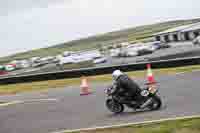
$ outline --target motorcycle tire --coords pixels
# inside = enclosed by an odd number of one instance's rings
[[[112,99],[107,99],[106,102],[106,106],[109,110],[110,111],[116,114],[122,113],[124,111],[124,107],[123,104],[121,104],[117,102]]]
[[[156,95],[152,97],[153,101],[152,104],[149,105],[149,109],[152,110],[157,110],[161,108],[162,104],[161,98],[158,96]]]

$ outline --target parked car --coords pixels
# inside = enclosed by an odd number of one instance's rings
[[[40,61],[40,57],[32,57],[31,59],[30,57],[30,62],[33,63],[38,63]]]
[[[5,65],[5,70],[8,71],[14,71],[16,69],[16,65],[14,64],[9,64]]]
[[[110,56],[113,57],[118,57],[120,53],[120,49],[111,49],[110,52]]]
[[[200,36],[199,36],[194,39],[192,40],[194,41],[192,41],[194,45],[200,45]]]
[[[135,51],[128,50],[126,54],[128,57],[134,57],[138,55],[138,53],[139,52]]]
[[[71,57],[63,57],[59,59],[59,64],[61,65],[66,64],[70,64],[74,62],[74,59]]]
[[[140,56],[153,53],[153,51],[148,49],[140,49],[142,50],[138,50],[138,56]]]
[[[159,49],[168,48],[171,46],[168,44],[166,44],[159,41],[155,41],[153,42],[149,42],[145,44],[147,47],[147,49],[154,51],[158,50]]]
[[[92,62],[95,64],[105,63],[107,60],[107,58],[103,57],[101,58],[96,59]]]
[[[163,43],[159,41],[156,41],[152,43],[152,46],[156,48],[156,49],[160,49],[169,48],[171,47],[169,44]]]

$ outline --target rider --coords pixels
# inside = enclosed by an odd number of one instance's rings
[[[141,96],[140,95],[141,89],[137,83],[135,82],[125,74],[121,71],[119,70],[115,70],[112,74],[112,75],[114,82],[114,93],[119,95],[121,96],[125,96],[126,99],[127,97],[127,99],[131,97],[131,98],[135,100],[135,101],[140,100]],[[126,95],[127,93],[128,95],[128,96]]]

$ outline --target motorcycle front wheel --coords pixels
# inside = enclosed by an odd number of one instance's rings
[[[149,109],[152,110],[157,110],[161,108],[162,104],[161,98],[159,96],[155,95],[152,97],[153,102],[151,102],[153,103],[149,105]]]
[[[106,102],[106,106],[109,110],[110,111],[116,114],[122,113],[124,111],[124,107],[123,104],[121,104],[117,102],[112,99],[107,99]]]

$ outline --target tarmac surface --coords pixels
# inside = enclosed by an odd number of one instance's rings
[[[159,90],[160,95],[163,101],[163,106],[160,110],[156,111],[144,112],[135,112],[130,109],[126,109],[125,112],[119,115],[115,115],[110,112],[106,109],[105,104],[106,95],[104,93],[104,89],[111,83],[94,84],[90,81],[91,88],[93,92],[93,94],[85,96],[80,96],[80,90],[79,86],[68,86],[64,88],[60,89],[52,89],[47,92],[36,92],[19,94],[15,95],[5,96],[0,96],[0,101],[23,101],[15,104],[10,105],[6,106],[0,106],[0,133],[49,133],[66,129],[89,128],[99,126],[106,126],[125,123],[132,122],[140,122],[150,120],[154,120],[164,118],[186,116],[192,115],[196,115],[200,114],[200,108],[199,104],[200,98],[200,90],[199,86],[200,76],[200,72],[196,71],[197,72],[183,73],[172,75],[164,75],[155,78],[158,82]],[[138,79],[136,80],[142,87],[145,83],[145,79]]]

